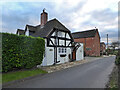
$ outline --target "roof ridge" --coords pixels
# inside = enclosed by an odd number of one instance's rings
[[[28,25],[28,24],[25,26],[35,27],[37,26]]]
[[[75,38],[84,38],[91,37],[95,37],[95,36],[98,31],[98,29],[90,29],[92,30],[87,30],[85,31],[72,33],[72,36]]]
[[[53,19],[52,19],[48,21],[47,22],[46,24],[54,20],[59,21],[55,18]]]
[[[22,29],[16,29],[18,30],[25,31]]]
[[[91,29],[89,30],[81,31],[77,32],[73,32],[72,34],[85,32],[94,31],[98,29]]]

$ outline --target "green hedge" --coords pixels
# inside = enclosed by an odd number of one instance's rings
[[[116,65],[120,65],[120,56],[117,56],[115,62]]]
[[[39,37],[35,37],[20,35],[20,36],[13,34],[6,33],[2,33],[2,72],[7,72],[17,68],[17,69],[21,69],[23,68],[28,69],[33,67],[42,63],[43,56],[45,48],[45,43],[44,39]]]
[[[118,50],[118,52],[116,56],[115,64],[118,65],[120,65],[120,50]]]

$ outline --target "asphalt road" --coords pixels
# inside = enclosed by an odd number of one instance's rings
[[[81,65],[66,69],[52,73],[46,74],[40,77],[36,77],[29,80],[26,80],[26,81],[14,84],[15,85],[7,86],[7,88],[13,87],[11,88],[105,88],[105,86],[108,81],[108,77],[112,70],[114,66],[115,56],[111,56],[113,57],[106,57],[102,59],[100,59],[87,63]]]

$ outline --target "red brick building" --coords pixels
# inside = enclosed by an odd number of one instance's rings
[[[100,45],[100,52],[102,56],[103,54],[104,52],[105,54],[106,46],[104,42],[101,42]]]
[[[87,56],[100,56],[100,36],[98,30],[99,29],[93,29],[91,30],[90,30],[79,32],[72,33],[72,35],[74,39],[75,42],[79,42],[84,44],[84,54]]]

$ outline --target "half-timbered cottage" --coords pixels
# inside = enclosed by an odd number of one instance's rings
[[[69,29],[68,29],[61,23],[56,19],[54,19],[47,21],[48,17],[48,15],[43,9],[43,12],[41,14],[41,24],[36,26],[26,25],[25,30],[18,29],[17,32],[18,35],[24,35],[24,34],[28,36],[39,37],[41,37],[45,39],[45,52],[42,64],[42,66],[52,65],[54,64],[58,64],[74,60],[82,60],[83,58],[83,44],[81,43],[75,43],[71,33]]]

